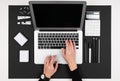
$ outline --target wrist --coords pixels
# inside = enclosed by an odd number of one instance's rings
[[[77,64],[75,63],[72,63],[68,64],[70,71],[75,71],[73,70],[77,69]]]
[[[50,79],[51,77],[51,76],[45,73],[44,72],[45,77]]]
[[[49,81],[51,79],[45,76],[47,75],[43,74],[40,76],[40,81],[41,81],[42,78],[42,81]]]

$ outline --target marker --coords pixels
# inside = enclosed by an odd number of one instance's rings
[[[85,58],[84,56],[85,60],[85,63],[88,63],[88,58],[89,54],[88,56],[87,44],[87,40],[84,40],[85,42],[84,46],[85,44]]]
[[[95,36],[92,40],[92,63],[95,63],[95,59],[96,49],[95,44],[96,46]]]
[[[89,63],[91,63],[91,55],[92,51],[91,48],[91,44],[89,42],[88,46],[89,44]]]
[[[100,57],[101,59],[100,54],[100,39],[98,39],[98,63],[100,63]]]

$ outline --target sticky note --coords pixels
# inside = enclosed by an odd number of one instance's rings
[[[21,46],[23,46],[28,40],[20,31],[14,38],[17,43]]]
[[[19,62],[29,62],[29,50],[20,50],[19,53]]]

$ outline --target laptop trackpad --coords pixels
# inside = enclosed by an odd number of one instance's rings
[[[55,60],[56,61],[58,61],[58,63],[63,64],[67,64],[65,60],[62,55],[62,50],[60,49],[46,49],[48,50],[44,49],[42,49],[38,51],[37,52],[35,55],[35,64],[44,64],[44,60],[46,56],[54,55],[58,55],[57,56]],[[82,62],[82,55],[81,55],[79,50],[76,50],[76,60],[77,64],[81,64]]]

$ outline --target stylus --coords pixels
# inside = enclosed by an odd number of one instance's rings
[[[92,63],[95,63],[95,52],[96,54],[95,50],[96,52],[95,43],[95,37],[93,37],[92,42]]]
[[[100,57],[101,59],[100,54],[100,39],[98,39],[98,63],[100,63]]]
[[[96,36],[95,41],[95,63],[98,63],[98,38]]]
[[[91,55],[92,51],[91,48],[91,44],[89,42],[88,46],[89,44],[89,63],[91,63]]]
[[[85,44],[84,42],[85,48],[84,46],[85,50],[85,63],[89,62],[88,61],[88,57],[87,48],[87,40],[84,40]]]

